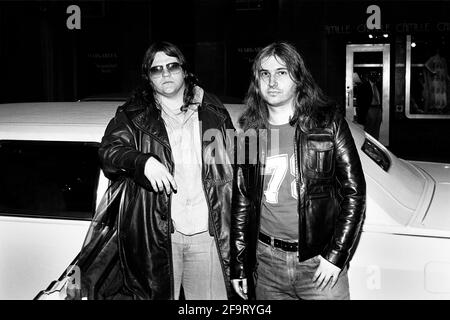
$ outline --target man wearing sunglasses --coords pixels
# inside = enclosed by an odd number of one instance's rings
[[[214,140],[222,140],[222,147],[226,144],[226,129],[234,130],[229,114],[218,99],[207,93],[199,86],[193,74],[188,71],[185,57],[175,45],[167,42],[151,44],[145,55],[142,66],[142,84],[118,110],[115,116],[110,122],[103,137],[99,153],[105,175],[114,182],[125,178],[131,181],[131,186],[125,190],[121,202],[118,223],[119,238],[118,243],[120,261],[123,277],[123,291],[137,299],[179,299],[181,286],[186,299],[227,299],[231,292],[229,280],[229,222],[232,193],[233,169],[230,161],[215,162],[210,151]],[[216,130],[215,139],[203,139],[207,130]]]

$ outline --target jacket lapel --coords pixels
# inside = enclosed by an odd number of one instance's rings
[[[142,109],[130,117],[134,125],[141,130],[150,135],[164,146],[170,149],[170,144],[167,131],[161,116],[157,114],[158,110],[152,110],[150,116],[146,120],[144,108]],[[209,95],[205,94],[204,98],[198,109],[198,115],[200,123],[200,131],[203,147],[210,142],[208,141],[203,141],[203,134],[210,129],[222,129],[225,119],[224,115],[214,110],[214,106],[210,105]]]
[[[148,134],[153,138],[159,142],[165,147],[170,148],[170,145],[168,136],[167,131],[163,122],[162,118],[157,114],[158,119],[154,115],[147,117],[150,119],[145,119],[145,112],[141,112],[136,116],[131,119],[134,125],[144,132]]]
[[[205,146],[206,146],[212,141],[203,141],[204,133],[211,129],[221,130],[222,134],[226,134],[223,131],[223,124],[225,120],[225,116],[215,111],[213,106],[211,106],[205,101],[198,107],[198,114],[200,125],[200,130],[202,142],[202,149],[204,150]]]

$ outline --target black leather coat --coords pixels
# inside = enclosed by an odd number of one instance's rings
[[[173,230],[171,219],[171,198],[164,193],[154,192],[149,182],[144,175],[144,166],[148,158],[153,156],[166,166],[173,175],[174,163],[167,133],[159,111],[154,107],[150,109],[149,118],[145,117],[145,104],[133,101],[119,108],[115,116],[110,122],[103,137],[99,153],[105,175],[112,181],[125,178],[132,182],[132,187],[128,188],[121,204],[123,212],[119,215],[118,226],[118,246],[124,286],[134,299],[174,299],[171,236]],[[202,141],[203,164],[202,179],[205,195],[209,209],[209,233],[215,237],[227,289],[230,296],[229,271],[229,236],[233,175],[233,165],[210,163],[212,140]],[[203,101],[198,110],[199,120],[201,124],[201,138],[208,129],[217,129],[226,140],[225,129],[235,130],[228,113],[222,104],[211,96],[205,93]]]
[[[299,198],[298,202],[299,230],[299,261],[304,261],[319,254],[339,268],[343,268],[348,262],[359,233],[365,214],[366,185],[358,153],[348,125],[343,117],[336,113],[327,126],[307,131],[297,124],[294,144],[297,172],[296,182]],[[263,139],[258,138],[260,146],[257,159],[247,159],[247,164],[239,166],[237,174],[237,188],[232,219],[231,238],[231,279],[248,278],[255,269],[257,240],[260,224],[260,215],[264,181],[264,164],[267,147]]]

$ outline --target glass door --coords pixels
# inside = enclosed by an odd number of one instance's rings
[[[349,120],[359,124],[363,127],[365,131],[380,141],[383,145],[388,146],[389,142],[389,120],[390,72],[390,44],[349,44],[346,48],[346,116]]]

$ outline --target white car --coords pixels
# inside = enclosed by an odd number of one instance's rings
[[[81,249],[92,215],[108,184],[99,167],[96,150],[106,127],[120,102],[90,102],[68,103],[32,103],[0,105],[0,160],[2,171],[0,181],[0,299],[40,299],[60,299],[65,297],[65,289],[77,266],[77,259],[73,260]],[[367,211],[362,234],[349,269],[351,299],[450,299],[450,164],[406,161],[398,158],[359,127],[349,122],[362,162],[367,184]],[[235,125],[243,105],[226,105]]]
[[[109,119],[113,117],[118,104],[97,102],[76,103],[28,103],[0,105],[0,162],[2,170],[0,176],[0,299],[33,299],[39,291],[45,288],[69,266],[80,250],[97,203],[105,191],[108,182],[100,171],[97,153],[99,143]]]

